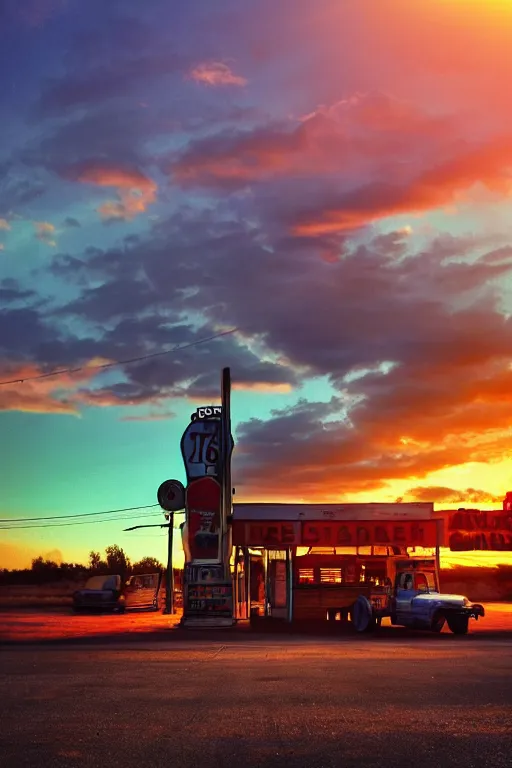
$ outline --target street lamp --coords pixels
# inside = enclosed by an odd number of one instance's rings
[[[166,614],[174,614],[174,584],[173,561],[173,540],[174,514],[178,512],[184,512],[185,504],[185,489],[182,483],[177,480],[167,480],[162,483],[158,489],[157,495],[157,499],[160,506],[165,512],[165,516],[169,521],[168,552],[168,557],[166,579],[166,602],[164,612]]]

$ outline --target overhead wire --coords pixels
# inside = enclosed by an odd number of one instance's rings
[[[95,524],[110,523],[123,520],[141,520],[141,515],[129,515],[127,516],[123,516],[111,517],[99,520],[86,520],[58,523],[49,523],[25,525],[13,524],[15,525],[0,525],[0,530],[19,530],[36,529],[74,526],[88,524]],[[152,513],[152,515],[148,515],[145,519],[149,519],[149,517],[153,517],[156,513]],[[163,519],[162,525],[166,524]]]
[[[93,512],[64,515],[46,516],[41,516],[30,518],[26,517],[20,518],[0,518],[0,523],[9,522],[29,522],[53,520],[58,520],[101,515],[106,515],[127,512],[136,511],[158,507],[161,506],[157,503],[155,504],[145,505],[101,511],[102,512]]]
[[[84,365],[72,368],[58,369],[60,370],[35,375],[0,381],[0,386],[24,383],[28,381],[38,380],[68,374],[76,373],[82,371],[102,370],[120,366],[127,365],[163,356],[197,346],[222,337],[235,333],[239,328],[234,328],[185,344],[177,345],[171,349],[139,356],[127,359],[92,365]]]
[[[88,524],[96,524],[126,519],[136,519],[141,515],[111,517],[101,520],[77,520],[77,518],[111,515],[122,512],[135,511],[159,507],[159,503],[134,507],[87,513],[80,513],[68,515],[42,516],[30,518],[0,518],[0,530],[22,530],[40,528],[59,527]],[[239,329],[234,328],[185,344],[177,345],[171,349],[130,358],[101,364],[77,366],[20,378],[0,381],[0,386],[22,383],[29,381],[44,379],[61,375],[75,373],[86,370],[103,370],[118,366],[127,365],[163,356],[186,349],[235,333]],[[48,521],[56,520],[60,522],[39,524],[40,521]],[[19,525],[26,522],[37,524],[34,525]],[[73,522],[62,522],[60,521],[73,519]]]

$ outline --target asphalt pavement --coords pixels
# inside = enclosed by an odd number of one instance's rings
[[[373,768],[499,768],[512,766],[512,640],[509,633],[460,637],[389,631],[376,637],[233,633],[229,630],[199,634],[181,631],[123,637],[101,635],[89,643],[88,638],[7,645],[0,647],[0,766],[4,768],[77,766],[109,768],[154,767],[248,768],[254,766]]]

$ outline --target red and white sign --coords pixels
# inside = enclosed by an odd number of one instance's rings
[[[218,562],[221,539],[221,487],[218,481],[211,477],[202,477],[191,482],[188,487],[186,493],[187,529],[189,550],[191,561],[198,563]]]
[[[486,511],[466,509],[451,512],[445,520],[445,535],[448,539],[448,544],[451,551],[512,551],[512,510],[500,510]]]
[[[269,548],[284,548],[297,546],[310,547],[316,546],[325,547],[376,546],[382,545],[435,547],[437,543],[437,524],[436,520],[396,521],[319,521],[313,520],[298,522],[290,521],[256,521],[248,522],[235,520],[233,524],[233,543],[243,546],[259,546]]]

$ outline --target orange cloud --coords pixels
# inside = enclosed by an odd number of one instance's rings
[[[0,230],[9,231],[11,228],[11,226],[7,219],[3,218],[0,218]]]
[[[127,395],[123,396],[117,393],[113,390],[105,389],[95,390],[81,391],[78,396],[79,400],[82,405],[102,408],[121,406],[136,406],[150,403],[156,405],[165,399],[164,395],[159,397],[150,395],[142,394],[131,396]],[[128,417],[124,420],[133,420]]]
[[[299,178],[324,176],[330,180],[336,175],[360,176],[368,173],[368,164],[379,167],[385,157],[402,159],[405,152],[412,154],[419,148],[440,148],[453,133],[452,121],[444,117],[432,117],[409,103],[378,93],[357,95],[327,107],[320,107],[306,116],[277,127],[262,127],[233,136],[221,134],[193,143],[175,163],[172,169],[175,180],[182,184],[204,186],[240,185],[270,179],[293,176]]]
[[[146,211],[147,206],[155,202],[158,185],[139,171],[99,165],[95,165],[87,168],[80,173],[78,177],[79,182],[92,184],[103,187],[112,187],[117,189],[118,201],[107,201],[98,208],[101,218],[105,220],[129,220]]]
[[[244,86],[248,83],[245,78],[234,74],[230,68],[225,63],[219,62],[206,62],[198,65],[190,71],[189,78],[206,85],[215,87],[222,86]]]
[[[261,382],[238,382],[234,381],[233,386],[234,390],[255,392],[264,393],[287,394],[293,391],[291,384],[287,383]]]
[[[294,233],[300,236],[318,236],[355,229],[384,218],[401,214],[418,215],[433,209],[447,206],[458,201],[463,202],[469,198],[471,188],[480,182],[491,191],[503,195],[509,195],[512,190],[510,171],[512,167],[512,141],[508,138],[495,140],[484,146],[465,153],[452,160],[424,172],[409,184],[396,185],[390,182],[381,182],[370,184],[352,193],[347,193],[341,203],[325,209],[303,214],[293,227]]]
[[[43,221],[41,222],[32,222],[35,230],[35,237],[40,241],[52,247],[56,247],[56,242],[54,238],[56,230],[54,225],[48,222]]]
[[[79,416],[80,397],[78,391],[79,387],[90,380],[97,374],[97,370],[93,368],[88,370],[86,366],[80,371],[73,373],[64,373],[57,376],[37,379],[31,378],[46,373],[43,369],[33,364],[24,363],[19,365],[7,364],[0,366],[0,381],[12,381],[12,383],[0,385],[0,411],[18,411],[30,413],[47,413]],[[94,364],[99,363],[99,359],[90,362]]]
[[[268,422],[253,420],[240,426],[235,459],[240,496],[244,498],[257,498],[261,493],[262,477],[268,498],[325,501],[346,499],[355,494],[375,492],[375,501],[382,497],[390,482],[406,481],[410,484],[433,473],[472,462],[488,464],[505,460],[510,454],[509,426],[512,422],[512,372],[509,367],[512,350],[508,328],[503,327],[503,334],[486,353],[483,332],[481,345],[475,338],[475,349],[456,349],[461,339],[439,338],[434,326],[428,361],[399,366],[386,374],[370,374],[352,382],[337,404],[300,404],[293,409],[275,412]],[[496,492],[473,489],[452,490],[432,484],[426,489],[418,484],[405,493],[417,499],[453,503],[488,504],[500,499]],[[360,401],[344,416],[344,404],[352,395]],[[283,466],[287,479],[283,483]]]
[[[497,495],[485,490],[470,488],[459,490],[447,487],[439,486],[419,486],[407,490],[402,499],[404,501],[422,501],[435,502],[439,504],[501,504],[503,500],[503,495]]]

